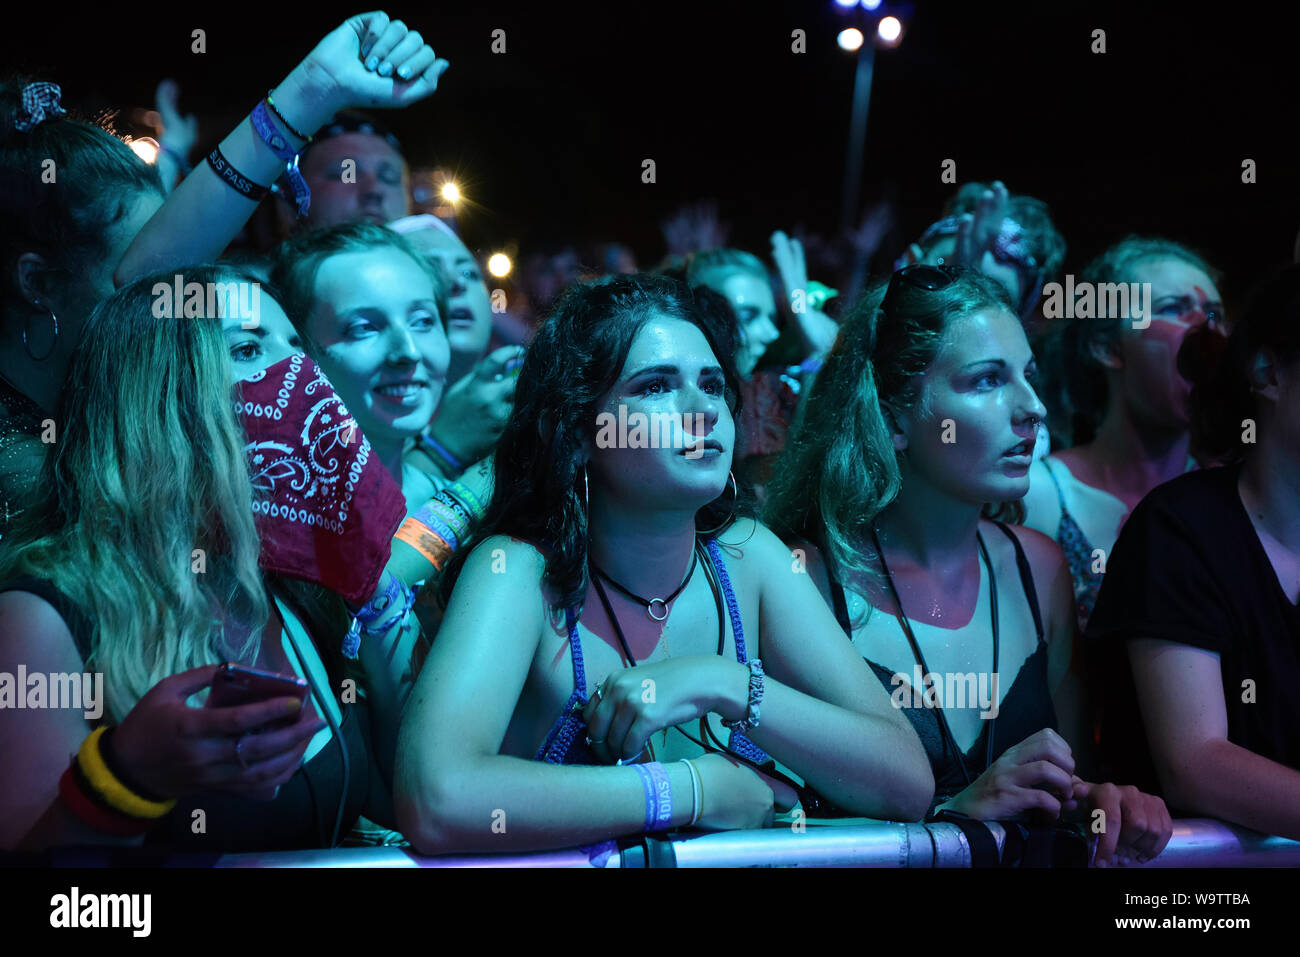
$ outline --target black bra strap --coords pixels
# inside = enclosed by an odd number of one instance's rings
[[[1038,642],[1043,641],[1044,633],[1041,614],[1031,567],[1020,543],[1017,537],[1003,522],[993,522],[1011,541],[1014,547],[1017,564],[1021,580],[1034,621]]]

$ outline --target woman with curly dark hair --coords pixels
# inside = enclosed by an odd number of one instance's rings
[[[517,385],[515,408],[497,449],[495,492],[474,547],[457,550],[445,576],[448,611],[403,720],[397,782],[402,830],[419,849],[435,853],[573,846],[633,833],[695,824],[715,829],[762,826],[795,798],[783,785],[732,762],[777,760],[850,813],[877,818],[917,819],[928,802],[933,785],[918,740],[861,661],[837,634],[833,617],[784,545],[762,525],[738,512],[730,470],[735,438],[735,340],[710,299],[667,277],[627,276],[575,287],[563,296],[531,345]]]

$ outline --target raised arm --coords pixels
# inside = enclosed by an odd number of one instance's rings
[[[889,696],[843,632],[807,571],[806,556],[800,557],[761,525],[744,547],[746,560],[755,559],[759,571],[761,631],[759,652],[770,677],[761,709],[761,725],[749,736],[756,744],[838,806],[868,817],[893,820],[921,820],[935,792],[929,761],[910,722],[890,704]],[[746,680],[730,682],[737,689],[741,715],[744,711]]]
[[[350,107],[402,108],[432,94],[448,61],[438,59],[416,31],[378,11],[356,15],[325,37],[309,55],[274,88],[275,107],[281,115],[272,121],[291,147],[299,150],[306,144],[298,134],[312,135],[338,111]],[[226,184],[205,159],[178,186],[132,242],[113,276],[118,286],[149,273],[187,264],[215,260],[248,220],[258,203]],[[219,150],[233,169],[257,185],[271,185],[285,170],[285,161],[277,157],[253,128],[250,112],[220,144]]]
[[[1300,772],[1230,742],[1219,654],[1198,648],[1162,640],[1142,639],[1129,642],[1129,657],[1152,758],[1167,799],[1177,807],[1291,839],[1300,839]]]

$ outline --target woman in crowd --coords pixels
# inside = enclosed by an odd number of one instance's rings
[[[987,505],[1015,502],[1025,494],[1036,431],[1044,410],[1031,384],[1035,364],[1018,317],[1002,286],[971,269],[914,265],[895,273],[885,293],[870,294],[849,316],[807,399],[803,421],[768,493],[767,516],[806,556],[807,568],[856,648],[910,719],[925,745],[936,782],[936,808],[988,821],[1040,810],[1054,819],[1074,809],[1103,809],[1108,823],[1097,850],[1098,863],[1110,863],[1119,855],[1148,859],[1164,848],[1172,829],[1161,801],[1130,788],[1088,783],[1076,775],[1071,730],[1057,731],[1075,727],[1069,666],[1074,632],[1067,570],[1058,548],[1042,534],[993,521]],[[956,684],[944,676],[973,676],[953,702]]]
[[[1222,329],[1223,306],[1212,268],[1191,250],[1168,240],[1131,237],[1109,248],[1085,269],[1079,281],[1095,290],[1108,283],[1138,284],[1127,316],[1098,291],[1098,318],[1061,319],[1050,347],[1054,377],[1066,392],[1063,418],[1056,436],[1076,443],[1032,466],[1025,524],[1057,540],[1069,563],[1080,630],[1086,627],[1106,570],[1108,556],[1129,513],[1152,488],[1196,466],[1191,454],[1188,399],[1191,385],[1177,371],[1176,356],[1186,334],[1207,322]],[[1137,308],[1144,289],[1150,288],[1150,315],[1138,317]]]
[[[777,454],[784,450],[787,432],[796,415],[800,382],[787,379],[785,367],[758,369],[766,351],[781,337],[777,307],[767,270],[757,256],[735,249],[716,249],[696,254],[688,262],[686,279],[691,286],[705,286],[725,298],[734,312],[741,342],[735,359],[744,399],[738,453],[740,480],[754,486],[760,496]],[[837,326],[821,309],[821,302],[810,292],[801,244],[778,231],[771,239],[796,328],[796,352],[816,362],[833,343]]]
[[[286,308],[316,359],[359,423],[385,467],[402,488],[412,512],[451,480],[435,477],[402,460],[408,444],[429,425],[443,393],[449,361],[448,338],[438,304],[443,292],[433,266],[402,237],[384,227],[368,223],[353,223],[303,234],[281,246],[273,272],[273,284],[283,291]]]
[[[53,708],[0,710],[0,845],[7,849],[141,841],[195,849],[254,850],[330,846],[361,812],[380,822],[391,821],[390,771],[403,676],[397,651],[411,658],[412,629],[405,615],[367,624],[357,665],[346,665],[342,653],[355,611],[304,568],[294,578],[263,573],[258,562],[268,543],[302,542],[310,532],[285,522],[259,538],[245,432],[232,402],[232,384],[283,367],[298,345],[285,315],[269,294],[259,294],[256,316],[159,310],[159,292],[174,280],[168,273],[137,280],[101,303],[85,323],[82,344],[72,357],[59,420],[68,424],[44,465],[39,496],[8,538],[0,563],[0,671],[48,674],[102,673],[104,694],[95,710]],[[285,696],[233,707],[191,708],[186,700],[207,688],[222,660],[301,678],[311,687],[305,702]],[[206,285],[252,283],[252,277],[224,267],[187,269],[186,280]],[[376,512],[403,511],[392,484],[389,497]],[[328,383],[319,381],[312,402],[327,400]],[[285,436],[303,429],[296,419],[281,426]],[[323,537],[305,551],[319,561]],[[345,678],[357,683],[359,693],[348,695]]]
[[[735,440],[734,411],[738,385],[726,319],[701,306],[685,284],[661,277],[634,276],[574,287],[562,298],[529,349],[517,386],[516,406],[496,452],[496,488],[477,543],[456,552],[443,583],[450,597],[444,622],[403,720],[397,783],[400,827],[418,849],[433,853],[560,847],[691,824],[714,828],[757,827],[771,822],[775,802],[790,807],[794,793],[732,762],[777,759],[855,815],[916,820],[929,801],[933,781],[913,731],[891,708],[859,657],[836,635],[834,619],[806,577],[791,576],[789,551],[764,526],[736,515],[729,472]],[[663,429],[653,447],[615,427],[621,417],[635,431],[638,415]],[[718,753],[730,727],[730,760]],[[611,768],[645,755],[651,763]]]
[[[406,106],[431,94],[447,64],[402,23],[376,12],[353,17],[329,34],[220,145],[210,161],[199,165],[165,200],[159,174],[103,129],[67,117],[57,85],[22,80],[0,85],[0,261],[6,279],[0,294],[0,497],[7,517],[19,514],[50,438],[50,430],[69,362],[87,314],[116,287],[142,274],[216,258],[248,219],[268,184],[283,172],[290,155],[336,112],[349,106]],[[279,155],[268,143],[280,141]]]
[[[1100,724],[1103,755],[1117,771],[1162,792],[1169,804],[1187,816],[1207,816],[1300,840],[1300,702],[1294,693],[1300,672],[1300,431],[1300,267],[1291,266],[1265,286],[1227,343],[1206,325],[1188,335],[1179,366],[1192,383],[1193,438],[1208,455],[1232,463],[1179,476],[1152,490],[1133,511],[1117,541],[1088,631],[1089,644],[1100,644],[1101,658],[1127,680],[1107,682],[1108,704]]]
[[[406,460],[434,476],[453,480],[490,453],[510,414],[514,391],[514,374],[522,360],[523,348],[511,345],[487,353],[493,330],[491,297],[477,260],[451,228],[433,215],[419,215],[389,224],[438,267],[445,293],[444,312],[451,355],[447,379],[449,384],[429,429],[417,437]]]

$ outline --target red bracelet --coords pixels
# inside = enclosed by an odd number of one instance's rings
[[[133,836],[145,833],[157,823],[157,819],[139,819],[127,817],[99,806],[86,792],[78,778],[75,760],[64,773],[59,782],[59,794],[65,805],[79,820],[96,830],[118,836]]]

